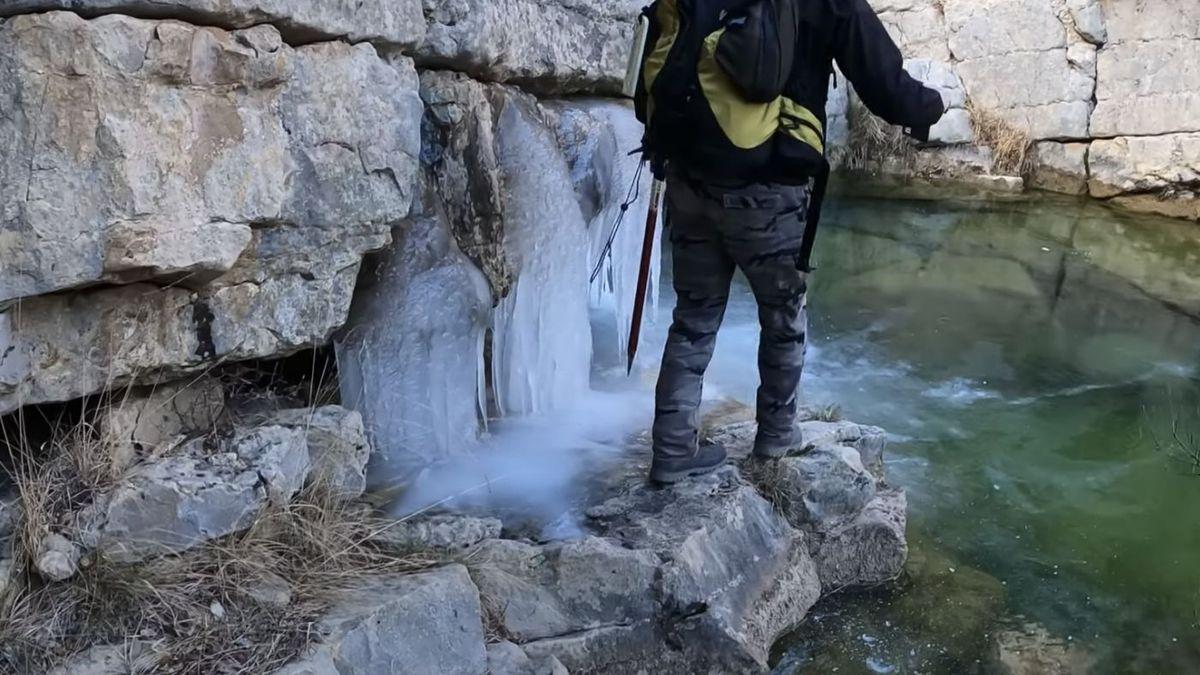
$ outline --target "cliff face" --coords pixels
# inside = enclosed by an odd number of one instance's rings
[[[904,163],[870,167],[895,172],[917,171],[930,174],[1025,173],[1029,186],[1111,200],[1129,208],[1200,220],[1200,69],[1200,14],[1191,0],[876,0],[873,4],[910,61],[910,71],[945,90],[952,112],[934,132],[940,147]],[[1005,165],[995,147],[1014,140],[1005,135],[1027,137],[1034,145],[1025,167]],[[856,120],[848,104],[836,104],[830,112]]]

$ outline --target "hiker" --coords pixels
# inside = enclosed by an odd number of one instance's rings
[[[651,480],[668,484],[713,471],[727,461],[725,448],[700,441],[698,418],[704,374],[710,362],[736,267],[744,272],[758,303],[761,328],[755,457],[766,460],[781,458],[802,445],[796,423],[797,399],[807,340],[806,298],[810,254],[829,170],[824,147],[825,104],[834,61],[870,110],[922,143],[945,111],[942,97],[905,73],[901,53],[865,0],[658,0],[644,12],[645,44],[634,102],[640,119],[647,125],[644,151],[657,177],[666,179],[666,213],[674,263],[674,287],[678,298],[657,385]]]

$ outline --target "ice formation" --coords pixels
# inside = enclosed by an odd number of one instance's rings
[[[545,413],[570,402],[588,389],[592,349],[588,309],[589,233],[574,192],[567,164],[554,136],[532,110],[512,100],[502,108],[497,123],[498,158],[504,181],[505,247],[517,271],[511,292],[496,307],[493,336],[493,389],[497,410],[505,416]]]
[[[413,218],[394,231],[394,245],[376,261],[375,271],[362,277],[345,337],[336,344],[343,401],[347,406],[362,412],[376,448],[370,473],[373,486],[387,485],[435,461],[468,451],[477,441],[481,408],[478,392],[483,391],[483,346],[493,301],[486,279],[455,246],[445,220],[437,213]]]

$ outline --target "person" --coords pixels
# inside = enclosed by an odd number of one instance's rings
[[[807,231],[809,222],[819,217],[823,180],[784,169],[745,172],[733,162],[691,162],[674,156],[666,166],[666,209],[677,299],[657,385],[651,480],[668,484],[714,471],[727,461],[725,448],[700,440],[699,417],[704,376],[713,354],[736,268],[742,270],[756,298],[761,329],[758,363],[761,384],[757,393],[757,435],[753,454],[767,461],[785,456],[801,447],[797,423],[798,395],[808,337],[806,306],[809,276]],[[793,60],[783,90],[788,98],[804,107],[807,129],[823,131],[830,77],[835,62],[864,104],[885,121],[904,128],[917,141],[928,141],[930,129],[946,111],[940,94],[916,81],[903,68],[903,56],[866,0],[774,0],[795,3],[798,18]],[[824,165],[823,132],[814,144]]]

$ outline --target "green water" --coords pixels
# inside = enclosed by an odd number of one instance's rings
[[[1029,633],[1045,659],[1027,672],[1200,673],[1200,480],[1158,446],[1168,441],[1174,419],[1200,438],[1200,225],[1125,215],[1088,203],[1053,200],[1011,203],[919,202],[839,199],[829,206],[811,296],[813,345],[804,387],[809,402],[840,404],[848,418],[885,427],[891,434],[890,481],[908,489],[914,557],[908,576],[893,588],[836,598],[820,606],[807,626],[782,644],[778,673],[996,672],[1001,643]],[[749,398],[756,383],[752,368],[756,330],[753,303],[744,285],[736,293],[712,371],[710,394]]]

